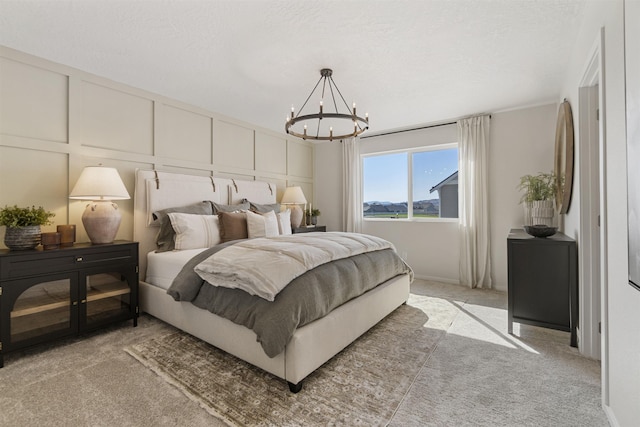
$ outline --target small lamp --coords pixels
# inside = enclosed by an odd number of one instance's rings
[[[113,242],[121,222],[121,216],[117,204],[110,201],[127,199],[131,198],[116,169],[102,166],[85,167],[69,196],[70,199],[91,200],[82,215],[82,221],[89,238],[93,244],[104,244]]]
[[[291,187],[287,187],[280,203],[286,205],[291,205],[291,224],[293,228],[297,228],[301,225],[303,214],[302,209],[297,205],[302,204],[306,205],[307,201],[300,186],[295,186]]]

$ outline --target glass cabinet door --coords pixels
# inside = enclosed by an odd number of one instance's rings
[[[129,318],[132,312],[131,301],[131,288],[126,275],[118,271],[112,272],[104,272],[84,275],[85,287],[85,297],[82,301],[86,309],[86,322],[83,326],[88,328],[111,321],[120,317],[125,318]]]
[[[12,347],[21,347],[21,344],[28,345],[31,340],[47,335],[52,336],[60,336],[74,332],[77,327],[77,304],[72,297],[76,293],[73,284],[75,276],[71,277],[62,277],[55,280],[43,281],[37,279],[16,281],[4,289],[11,289],[11,293],[9,317],[9,339]]]

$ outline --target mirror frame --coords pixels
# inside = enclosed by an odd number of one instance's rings
[[[570,208],[573,182],[574,156],[574,131],[572,113],[570,103],[565,99],[560,105],[557,118],[555,142],[555,152],[554,171],[556,178],[556,207],[559,214],[566,214]]]

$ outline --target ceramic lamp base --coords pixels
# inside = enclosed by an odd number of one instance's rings
[[[291,224],[292,228],[299,228],[302,222],[303,215],[303,211],[300,207],[296,205],[292,205],[290,208],[291,212]]]
[[[93,244],[102,244],[113,243],[121,222],[121,214],[118,209],[118,205],[110,201],[95,201],[88,204],[82,216],[82,221],[89,238]]]

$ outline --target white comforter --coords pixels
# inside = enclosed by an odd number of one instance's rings
[[[195,271],[200,277],[212,285],[230,288],[237,288],[270,301],[290,282],[307,271],[328,262],[364,253],[394,247],[391,243],[375,236],[353,233],[331,232],[327,233],[315,232],[302,234],[253,239],[237,243],[221,250],[196,266]]]

